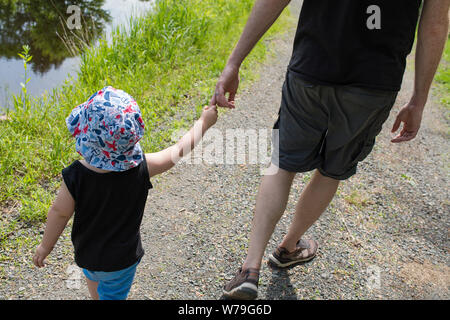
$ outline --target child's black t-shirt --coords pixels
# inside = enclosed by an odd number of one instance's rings
[[[140,227],[148,194],[148,190],[152,188],[145,158],[137,167],[121,172],[97,173],[87,168],[78,161],[73,162],[70,166],[62,170],[63,179],[75,201],[75,211],[71,237],[75,251],[75,261],[79,267],[94,271],[103,271],[108,272],[121,270],[135,264],[144,254],[140,234]]]

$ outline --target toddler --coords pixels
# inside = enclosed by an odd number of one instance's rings
[[[217,121],[217,110],[215,106],[207,106],[191,130],[180,139],[178,143],[160,152],[144,154],[139,143],[144,133],[144,125],[139,107],[134,99],[122,90],[106,87],[93,95],[84,103],[74,109],[66,120],[67,127],[76,140],[76,150],[84,159],[75,161],[62,171],[63,180],[57,196],[49,211],[45,232],[33,258],[33,263],[38,267],[45,267],[44,259],[49,255],[69,220],[74,215],[71,237],[74,247],[76,264],[83,270],[91,297],[102,300],[123,300],[127,298],[136,272],[136,268],[144,254],[140,236],[140,227],[149,190],[153,187],[149,179],[172,168],[179,159],[191,151],[200,140],[205,132]]]

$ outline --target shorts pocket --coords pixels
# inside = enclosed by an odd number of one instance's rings
[[[382,126],[389,116],[391,108],[390,104],[382,110],[378,115],[371,126],[367,130],[365,137],[361,144],[361,149],[358,155],[355,160],[355,162],[359,162],[365,159],[371,152],[376,142],[376,138],[382,130]]]
[[[359,87],[349,86],[347,87],[345,86],[341,88],[342,92],[356,95],[360,95],[362,97],[369,97],[386,98],[388,99],[397,94],[396,92],[392,91],[388,91],[369,88]]]
[[[291,82],[290,85],[292,85],[304,88],[315,88],[317,85],[291,73],[288,73],[287,76],[289,81]]]
[[[362,161],[370,154],[375,144],[375,138],[371,139],[367,138],[362,144],[362,147],[360,152],[356,158],[354,162],[355,163]]]
[[[395,92],[383,92],[378,90],[366,89],[354,87],[346,87],[339,90],[339,93],[341,105],[345,105],[348,110],[347,112],[355,112],[358,114],[363,114],[367,116],[367,119],[371,119],[381,113],[387,108],[391,109],[397,95]]]

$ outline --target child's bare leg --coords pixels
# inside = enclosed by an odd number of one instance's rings
[[[98,282],[93,281],[86,278],[86,280],[88,288],[90,295],[93,300],[99,300],[99,296],[97,291],[98,283]]]

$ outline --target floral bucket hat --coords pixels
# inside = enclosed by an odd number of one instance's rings
[[[86,102],[73,109],[70,115],[66,119],[66,123],[69,130],[76,140],[76,151],[91,165],[97,168],[113,171],[124,171],[137,166],[143,161],[143,152],[140,146],[139,142],[143,136],[145,127],[141,115],[140,109],[135,100],[128,94],[121,90],[108,86],[92,95]]]

